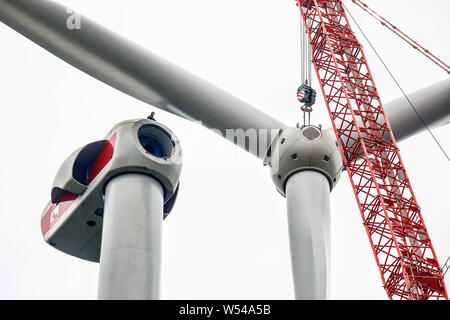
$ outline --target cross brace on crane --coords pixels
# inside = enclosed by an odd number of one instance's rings
[[[411,185],[362,48],[350,26],[341,0],[296,0],[311,44],[312,60],[340,147],[374,255],[380,271],[384,287],[390,299],[448,299],[447,293],[441,269],[421,214],[421,210],[414,195]],[[384,138],[390,137],[389,141]]]

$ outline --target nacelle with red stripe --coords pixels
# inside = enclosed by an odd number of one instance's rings
[[[174,204],[177,194],[182,164],[181,149],[179,141],[175,135],[165,126],[155,121],[147,119],[138,119],[121,122],[114,127],[104,140],[94,142],[80,148],[70,155],[61,166],[54,180],[50,202],[46,205],[41,218],[41,229],[45,240],[54,247],[68,254],[90,261],[98,262],[100,254],[104,199],[104,193],[107,183],[117,175],[129,173],[139,173],[151,176],[160,182],[164,190],[164,218],[168,215]]]

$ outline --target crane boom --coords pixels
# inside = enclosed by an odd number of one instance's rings
[[[384,287],[390,299],[448,299],[442,272],[406,171],[361,45],[355,36],[350,26],[341,0],[296,0],[311,44],[313,63],[344,160],[375,258],[379,268]]]
[[[363,10],[378,21],[385,27],[390,30],[404,41],[430,60],[447,73],[450,74],[450,66],[430,52],[430,51],[425,48],[390,22],[368,6],[367,4],[360,0],[350,0]]]

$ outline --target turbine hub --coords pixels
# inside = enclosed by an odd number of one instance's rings
[[[338,182],[344,165],[340,150],[333,131],[329,129],[324,130],[320,127],[310,125],[299,128],[294,128],[282,129],[279,134],[274,140],[268,150],[264,163],[270,166],[271,176],[278,191],[284,196],[287,181],[291,175],[300,171],[310,170],[319,172],[325,175],[329,182],[331,191]]]

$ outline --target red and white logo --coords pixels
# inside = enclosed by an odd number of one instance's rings
[[[54,209],[51,211],[50,216],[50,228],[54,225],[59,218],[60,213],[59,206],[60,205],[56,205]]]
[[[79,195],[68,192],[64,192],[59,200],[61,200],[56,204],[51,204],[41,219],[41,230],[44,237],[56,223],[59,219],[63,217],[68,209],[72,206],[73,202],[78,198]],[[102,171],[112,158],[114,150],[116,139],[116,133],[114,133],[98,155],[96,157],[93,161],[92,166],[92,172],[90,177],[88,181],[88,186],[96,176]]]
[[[56,223],[65,213],[69,209],[73,202],[77,199],[78,195],[74,194],[67,193],[63,195],[61,201],[57,204],[52,204],[44,215],[41,220],[41,226],[42,234],[45,235]]]

